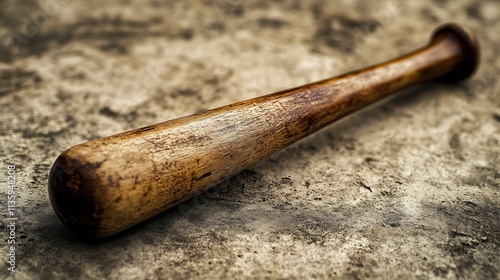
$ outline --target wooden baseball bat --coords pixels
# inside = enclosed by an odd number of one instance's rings
[[[217,108],[200,113],[141,128],[88,142],[69,148],[58,157],[50,171],[48,187],[52,206],[60,220],[71,229],[83,237],[98,238],[110,236],[141,222],[182,202],[240,172],[279,150],[344,116],[391,93],[414,84],[430,80],[459,81],[472,75],[479,65],[479,47],[477,39],[466,27],[453,23],[448,23],[437,28],[430,41],[425,47],[390,61],[303,86]]]

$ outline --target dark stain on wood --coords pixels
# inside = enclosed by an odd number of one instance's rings
[[[209,172],[204,173],[203,175],[195,179],[195,181],[199,181],[202,180],[202,179],[207,177],[211,175],[213,173],[209,171]]]
[[[92,236],[99,231],[101,226],[99,217],[100,209],[96,204],[91,175],[85,173],[89,171],[92,172],[100,167],[101,163],[90,164],[67,158],[62,154],[53,166],[49,175],[49,194],[52,205],[56,213],[60,219],[67,227],[83,236]]]

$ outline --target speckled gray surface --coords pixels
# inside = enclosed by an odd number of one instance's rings
[[[453,1],[305,1],[224,0],[183,2],[177,1],[22,1],[2,0],[0,4],[0,75],[1,213],[2,259],[0,278],[31,279],[137,279],[332,278],[499,279],[500,261],[500,99],[497,78],[500,73],[500,1]],[[436,25],[450,20],[468,24],[479,36],[483,55],[481,68],[472,80],[458,85],[429,84],[408,90],[316,133],[190,201],[110,239],[96,243],[83,242],[60,223],[50,207],[46,185],[49,168],[59,153],[78,143],[321,79],[388,59],[424,45]],[[7,166],[17,165],[17,186],[16,273],[7,271]]]

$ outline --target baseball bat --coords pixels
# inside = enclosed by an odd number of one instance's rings
[[[476,37],[467,27],[453,23],[448,23],[437,28],[426,46],[410,53],[383,63],[310,84],[217,108],[196,114],[141,128],[80,144],[65,151],[57,158],[50,171],[48,186],[51,204],[60,220],[73,231],[86,238],[101,238],[110,236],[137,224],[178,204],[248,168],[259,161],[340,118],[394,92],[412,85],[431,80],[458,81],[473,75],[479,63],[479,45]]]

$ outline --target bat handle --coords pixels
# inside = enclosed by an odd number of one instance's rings
[[[82,236],[96,238],[107,237],[130,227],[182,202],[253,165],[257,162],[330,123],[389,94],[413,84],[434,79],[457,81],[469,77],[477,68],[479,60],[479,46],[476,38],[468,29],[456,24],[447,24],[437,29],[428,45],[421,49],[396,59],[377,65],[307,85],[221,107],[197,114],[91,141],[72,147],[61,154],[55,162],[49,175],[49,195],[54,210],[63,223]]]

